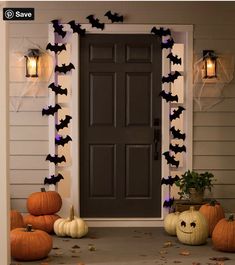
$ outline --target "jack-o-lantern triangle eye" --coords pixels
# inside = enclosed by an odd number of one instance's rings
[[[191,222],[190,225],[191,227],[195,228],[196,227],[196,223],[195,222]]]
[[[182,226],[186,227],[186,224],[183,220],[181,223],[181,227]]]

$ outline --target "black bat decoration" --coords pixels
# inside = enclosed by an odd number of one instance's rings
[[[180,179],[178,175],[175,175],[175,177],[170,176],[167,178],[162,178],[161,181],[161,185],[163,185],[163,184],[172,186],[174,183]]]
[[[173,74],[169,73],[167,77],[165,76],[162,77],[162,83],[171,83],[169,82],[174,83],[175,80],[180,76],[182,75],[177,71],[176,70]]]
[[[54,105],[56,106],[49,105],[47,109],[43,108],[42,110],[42,114],[43,116],[46,115],[53,115],[53,117],[55,113],[60,109],[61,109],[61,106],[58,104]]]
[[[170,29],[163,30],[165,29],[162,27],[161,26],[158,30],[156,27],[154,27],[151,29],[151,33],[152,33],[159,37],[171,35],[171,33]]]
[[[66,31],[63,30],[63,25],[60,25],[59,21],[57,20],[52,20],[51,22],[53,23],[54,31],[55,32],[59,34],[61,36],[63,37],[61,38],[64,38],[66,34]]]
[[[71,141],[72,141],[72,139],[68,134],[67,136],[63,138],[62,136],[58,135],[55,137],[55,143],[56,145],[60,145],[63,146]]]
[[[186,152],[186,146],[185,145],[179,146],[179,144],[175,144],[175,145],[170,144],[170,150],[172,150],[175,154],[179,153]]]
[[[169,198],[169,200],[165,200],[163,204],[163,207],[167,208],[171,208],[171,206],[172,206],[174,202],[174,198]]]
[[[62,64],[62,66],[60,66],[56,65],[55,68],[55,72],[63,73],[65,74],[73,69],[75,69],[74,65],[71,63],[67,65],[66,64]]]
[[[170,61],[174,64],[180,64],[181,66],[181,58],[178,58],[178,55],[175,55],[175,56],[171,53],[169,53],[167,57],[169,60],[170,58]]]
[[[104,30],[105,23],[104,25],[104,23],[100,23],[99,21],[100,20],[96,18],[95,20],[94,15],[90,15],[86,17],[89,21],[89,23],[93,26],[91,27],[95,27],[99,29]]]
[[[60,156],[56,155],[52,156],[51,154],[48,154],[46,158],[46,160],[48,160],[50,162],[54,163],[56,165],[59,163],[66,162],[65,156],[64,155]]]
[[[178,102],[178,96],[176,95],[174,96],[173,97],[171,92],[168,93],[164,91],[166,90],[162,90],[159,94],[162,98],[166,100],[166,102],[172,101],[171,102],[175,101]]]
[[[171,121],[177,118],[180,118],[180,116],[185,109],[184,107],[180,106],[177,108],[179,109],[173,110],[173,114],[170,115],[170,121]]]
[[[77,33],[81,36],[84,36],[86,32],[86,29],[82,29],[80,24],[76,24],[74,20],[73,20],[69,22],[68,23],[73,31],[73,33]]]
[[[59,85],[57,86],[53,83],[51,83],[48,87],[49,89],[50,87],[52,91],[55,92],[56,95],[60,94],[61,95],[66,95],[67,97],[67,91],[68,93],[67,88],[61,89],[63,88]]]
[[[66,50],[66,45],[64,44],[60,45],[57,43],[56,42],[53,46],[51,43],[48,43],[46,47],[46,50],[49,50],[56,53],[56,54],[62,52],[64,50]]]
[[[163,153],[164,156],[167,161],[167,164],[169,164],[173,166],[176,166],[178,169],[179,163],[179,161],[177,160],[175,160],[175,156],[171,156],[169,152],[170,151],[167,151]]]
[[[49,185],[54,184],[55,186],[57,182],[58,183],[61,179],[64,179],[64,177],[59,173],[57,176],[53,175],[50,176],[50,178],[45,177],[44,180],[44,185],[49,184]]]
[[[177,130],[176,131],[175,126],[174,126],[170,128],[170,132],[171,131],[174,138],[179,139],[185,140],[186,136],[186,134],[185,133],[181,133],[179,129]]]
[[[174,44],[174,42],[173,38],[169,38],[171,39],[168,39],[166,43],[164,42],[161,43],[161,49],[163,49],[166,48],[164,49],[172,48]]]
[[[106,12],[104,16],[107,16],[110,21],[111,19],[112,23],[117,22],[123,22],[123,16],[121,16],[117,13],[113,13],[112,15],[111,11],[107,11],[109,12]]]
[[[69,126],[67,125],[69,124],[71,119],[72,119],[72,117],[68,115],[67,116],[66,114],[65,119],[61,119],[60,122],[60,124],[56,124],[55,126],[57,131],[59,131],[59,130],[64,128]]]

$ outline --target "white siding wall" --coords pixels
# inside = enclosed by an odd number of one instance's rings
[[[49,20],[61,18],[64,23],[74,19],[82,23],[87,23],[85,17],[90,14],[94,14],[105,22],[109,22],[103,16],[104,12],[110,9],[125,15],[125,23],[188,24],[194,24],[194,54],[202,54],[202,50],[212,49],[221,54],[230,52],[234,54],[235,40],[235,2],[229,2],[130,2],[121,2],[48,2],[16,2],[9,2],[9,6],[35,6],[36,21],[25,23],[10,23],[10,60],[11,64],[10,75],[10,97],[17,97],[27,81],[24,77],[22,66],[16,66],[11,56],[11,50],[22,37],[27,37],[44,47],[47,42],[48,26]],[[225,90],[225,101],[206,112],[201,112],[195,105],[194,118],[194,150],[193,169],[202,171],[209,170],[215,173],[217,181],[212,195],[219,199],[226,207],[226,211],[235,211],[235,176],[235,85],[234,80]],[[42,82],[39,97],[35,99],[29,95],[24,98],[22,106],[18,113],[10,111],[10,146],[12,207],[24,210],[25,198],[31,192],[39,189],[49,166],[43,161],[47,152],[48,131],[46,119],[42,118],[40,112],[47,100],[47,84]]]

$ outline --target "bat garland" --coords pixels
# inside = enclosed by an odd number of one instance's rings
[[[56,65],[55,68],[55,72],[63,73],[65,74],[73,69],[75,69],[74,65],[71,63],[67,64],[69,65],[63,64],[61,65],[63,66],[60,66]]]
[[[54,20],[50,21],[53,23],[54,32],[59,34],[62,38],[64,38],[66,34],[66,31],[63,30],[63,25],[60,25],[59,20]]]
[[[71,119],[72,119],[72,117],[68,115],[67,116],[66,114],[65,119],[61,119],[59,124],[56,124],[55,126],[57,131],[59,131],[59,130],[64,128],[69,126],[67,125],[69,124]]]
[[[67,88],[61,89],[63,88],[59,85],[57,86],[53,83],[55,82],[51,83],[48,87],[49,89],[50,87],[52,91],[55,92],[56,95],[60,94],[61,95],[66,95],[66,97],[68,92]]]
[[[162,178],[161,181],[161,185],[163,185],[163,184],[172,186],[174,183],[180,179],[178,175],[175,175],[175,177],[169,176],[167,177],[169,178]]]
[[[174,42],[173,38],[170,38],[169,40],[168,38],[166,42],[162,42],[161,45],[161,49],[169,49],[170,48],[171,50],[172,46],[173,48]]]
[[[178,102],[178,97],[177,95],[173,96],[171,92],[167,93],[167,92],[164,91],[166,90],[162,90],[159,94],[162,98],[166,100],[166,102],[170,102],[168,101],[174,102],[174,101]]]
[[[167,151],[163,153],[164,156],[167,162],[167,164],[170,164],[172,166],[176,166],[178,169],[179,165],[179,161],[177,160],[175,160],[175,156],[171,155],[173,156],[171,156],[169,151]]]
[[[55,164],[56,165],[59,163],[66,162],[66,159],[64,155],[60,156],[56,155],[51,156],[53,155],[49,154],[48,154],[46,158],[46,160]]]
[[[151,30],[151,34],[152,33],[159,37],[171,35],[171,33],[170,29],[166,29],[166,30],[162,27],[161,27],[158,29],[155,27],[154,26]]]
[[[167,208],[171,208],[174,202],[174,196],[173,198],[169,198],[169,199],[164,201],[163,206],[163,207]]]
[[[68,134],[66,137],[63,137],[59,135],[58,134],[55,138],[55,143],[56,145],[60,145],[63,146],[73,140],[72,139]]]
[[[51,43],[48,43],[46,47],[46,50],[51,50],[49,51],[55,52],[55,54],[62,52],[64,49],[66,52],[66,45],[64,44],[60,45],[57,43],[56,42],[53,46]]]
[[[99,21],[100,20],[96,18],[95,20],[94,15],[90,15],[86,17],[89,21],[89,23],[93,26],[91,27],[96,27],[98,29],[104,30],[105,25],[104,23],[100,23]]]
[[[106,12],[104,16],[107,16],[109,20],[111,20],[112,23],[117,22],[123,22],[123,16],[121,16],[117,13],[113,13],[112,15],[111,11],[107,11],[109,12]]]
[[[176,70],[173,74],[169,73],[167,77],[165,76],[162,77],[162,83],[171,83],[169,82],[174,83],[175,80],[180,76],[182,75],[177,71]]]
[[[172,65],[176,64],[180,64],[181,66],[181,58],[177,58],[179,57],[176,55],[175,56],[171,53],[169,53],[167,57],[169,60],[170,58],[170,61],[174,64]]]
[[[173,138],[185,140],[186,136],[186,134],[185,133],[181,133],[179,129],[177,130],[176,131],[175,126],[174,126],[170,128],[170,130],[173,136]]]
[[[47,115],[47,116],[52,115],[53,117],[55,113],[60,109],[61,109],[61,106],[58,104],[54,105],[56,106],[49,105],[47,109],[43,108],[42,111],[42,116]]]
[[[186,152],[186,146],[185,145],[179,146],[179,144],[175,144],[175,145],[170,144],[170,150],[172,150],[175,154],[179,153]]]
[[[183,112],[185,109],[184,107],[180,106],[179,105],[178,109],[173,110],[173,114],[170,115],[170,121],[174,120],[175,119],[180,118],[180,116]]]
[[[68,23],[73,31],[73,33],[78,33],[78,35],[83,36],[85,35],[86,31],[86,29],[82,29],[80,24],[76,24],[74,20],[73,20],[69,22]]]
[[[55,186],[57,182],[58,183],[61,179],[64,179],[64,177],[59,173],[57,176],[53,175],[50,176],[50,178],[45,177],[44,181],[44,185],[49,184],[49,185],[54,184]]]

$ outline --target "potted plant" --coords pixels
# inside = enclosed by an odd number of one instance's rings
[[[181,175],[180,179],[175,182],[176,186],[180,187],[180,192],[177,193],[181,196],[180,198],[187,196],[188,196],[191,202],[200,203],[203,201],[204,193],[205,189],[207,189],[211,191],[212,185],[213,187],[212,181],[214,177],[215,176],[211,173],[207,172],[198,174],[197,172],[188,170],[182,175]]]

